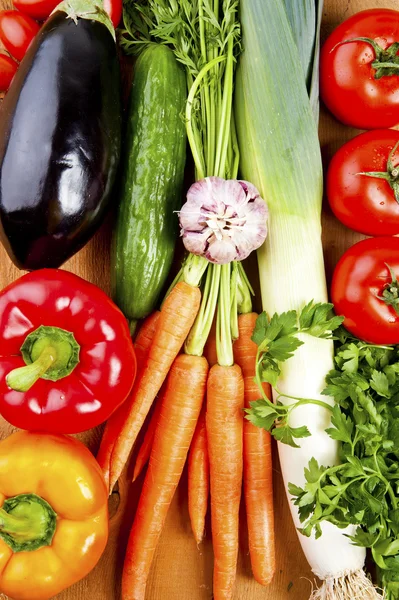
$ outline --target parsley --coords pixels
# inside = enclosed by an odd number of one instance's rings
[[[299,447],[295,440],[310,436],[310,432],[306,426],[291,428],[288,423],[290,413],[298,406],[311,403],[319,405],[329,410],[333,410],[328,403],[322,401],[290,396],[279,392],[277,384],[281,371],[280,363],[290,359],[298,348],[305,343],[300,339],[299,334],[306,334],[325,339],[332,339],[332,332],[339,327],[343,319],[332,314],[332,304],[326,304],[310,302],[302,310],[299,314],[294,310],[279,314],[274,314],[270,320],[265,311],[258,317],[252,338],[258,347],[256,363],[256,379],[262,398],[250,404],[250,408],[246,410],[246,418],[255,425],[269,431],[276,439],[293,447]],[[263,390],[262,382],[268,382],[276,389],[278,396],[275,404],[268,399]],[[282,397],[293,400],[292,404],[283,404],[279,401]]]
[[[332,412],[331,427],[326,431],[332,438],[341,442],[340,451],[341,465],[325,468],[312,459],[305,471],[305,487],[290,485],[289,490],[298,508],[302,525],[301,532],[309,537],[313,532],[318,537],[321,533],[321,523],[326,520],[344,529],[350,524],[358,525],[355,535],[351,537],[353,544],[370,549],[378,570],[379,584],[385,591],[387,600],[399,600],[399,347],[369,345],[353,338],[341,329],[336,334],[335,369],[327,376],[324,394],[333,397],[336,403]]]

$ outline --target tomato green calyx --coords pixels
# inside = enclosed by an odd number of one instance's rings
[[[379,299],[385,302],[385,304],[392,307],[399,316],[399,283],[395,274],[390,266],[386,264],[391,276],[391,281],[385,287],[384,291],[382,292],[382,296],[378,296]]]
[[[50,545],[55,533],[57,516],[54,510],[44,499],[34,494],[22,494],[6,500],[0,510],[0,536],[14,552],[19,552],[34,551],[42,547]]]
[[[55,9],[53,12],[60,11],[65,12],[69,18],[77,25],[78,19],[84,19],[97,21],[106,26],[115,41],[116,40],[115,29],[108,14],[104,9],[102,0],[63,0]]]
[[[41,326],[27,336],[21,348],[21,353],[26,365],[10,372],[6,377],[7,385],[16,391],[25,392],[29,390],[39,378],[56,381],[69,375],[79,363],[79,355],[80,347],[72,333],[57,327]]]
[[[393,166],[393,157],[397,150],[399,146],[399,142],[397,142],[390,153],[388,158],[387,165],[387,170],[382,172],[361,172],[357,174],[369,177],[382,179],[386,180],[389,184],[394,193],[395,199],[399,205],[399,165]]]
[[[385,76],[399,75],[399,56],[397,56],[399,49],[399,42],[395,42],[386,49],[382,48],[376,41],[370,38],[361,37],[341,41],[330,51],[332,52],[338,46],[344,44],[356,42],[364,42],[371,45],[375,53],[375,58],[371,65],[375,70],[374,78],[379,79]]]

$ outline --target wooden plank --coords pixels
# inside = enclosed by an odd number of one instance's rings
[[[148,586],[147,600],[206,600],[211,598],[212,570],[212,549],[209,535],[201,547],[197,548],[191,534],[187,512],[186,481],[184,477],[173,502],[157,552]],[[277,570],[273,584],[265,590],[252,579],[245,530],[245,516],[243,514],[238,575],[235,600],[308,600],[314,579],[302,553],[290,516],[277,460],[275,455],[275,497],[277,553]],[[106,552],[95,570],[84,580],[58,596],[58,600],[119,600],[121,572],[129,528],[134,514],[141,483],[130,485],[128,476],[125,472],[117,490],[110,499],[110,537]],[[109,293],[109,246],[111,225],[109,220],[86,248],[66,264],[65,268],[93,282]],[[323,231],[327,276],[330,280],[333,267],[344,250],[361,237],[340,225],[325,205],[323,217]],[[345,18],[362,9],[374,7],[386,7],[397,8],[396,0],[326,0],[323,18],[322,34],[323,38]],[[327,165],[336,149],[357,132],[339,124],[321,108],[320,137],[324,164]],[[13,265],[0,247],[0,289],[21,274]],[[101,431],[97,430],[79,436],[95,452],[98,447]],[[6,423],[0,420],[0,436],[5,437],[13,429]],[[0,0],[2,8],[9,5],[5,0]],[[211,527],[208,522],[207,529],[208,535]]]

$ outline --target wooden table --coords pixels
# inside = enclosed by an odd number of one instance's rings
[[[206,600],[212,597],[212,548],[209,536],[201,547],[197,548],[190,530],[186,493],[187,481],[184,477],[175,496],[156,555],[148,585],[147,600]],[[252,579],[245,529],[245,516],[241,519],[243,523],[235,600],[308,600],[314,578],[305,560],[290,517],[287,501],[281,479],[278,461],[275,452],[275,492],[277,567],[273,584],[265,590]],[[126,472],[110,500],[110,537],[107,549],[96,569],[85,579],[58,596],[57,600],[120,600],[121,570],[127,537],[134,513],[142,479],[135,485],[130,485]],[[66,264],[65,268],[93,282],[109,293],[109,252],[110,220],[85,249]],[[340,225],[326,205],[323,218],[324,243],[327,278],[331,276],[332,269],[343,251],[361,237]],[[323,39],[343,20],[359,10],[375,7],[399,8],[396,0],[325,0],[322,30]],[[323,160],[326,167],[334,152],[357,132],[339,124],[322,108],[320,126],[320,137]],[[4,250],[0,247],[0,289],[22,274],[12,265]],[[98,447],[101,431],[95,430],[79,436],[95,453]],[[13,430],[8,424],[1,420],[0,433],[3,438]],[[0,0],[3,7],[9,4],[5,0]],[[211,528],[208,522],[207,531]]]

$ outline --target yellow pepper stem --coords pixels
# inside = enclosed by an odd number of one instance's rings
[[[14,552],[33,551],[41,547],[50,545],[56,529],[56,514],[50,505],[42,498],[34,494],[22,494],[6,500],[0,510],[0,537],[11,547]]]

